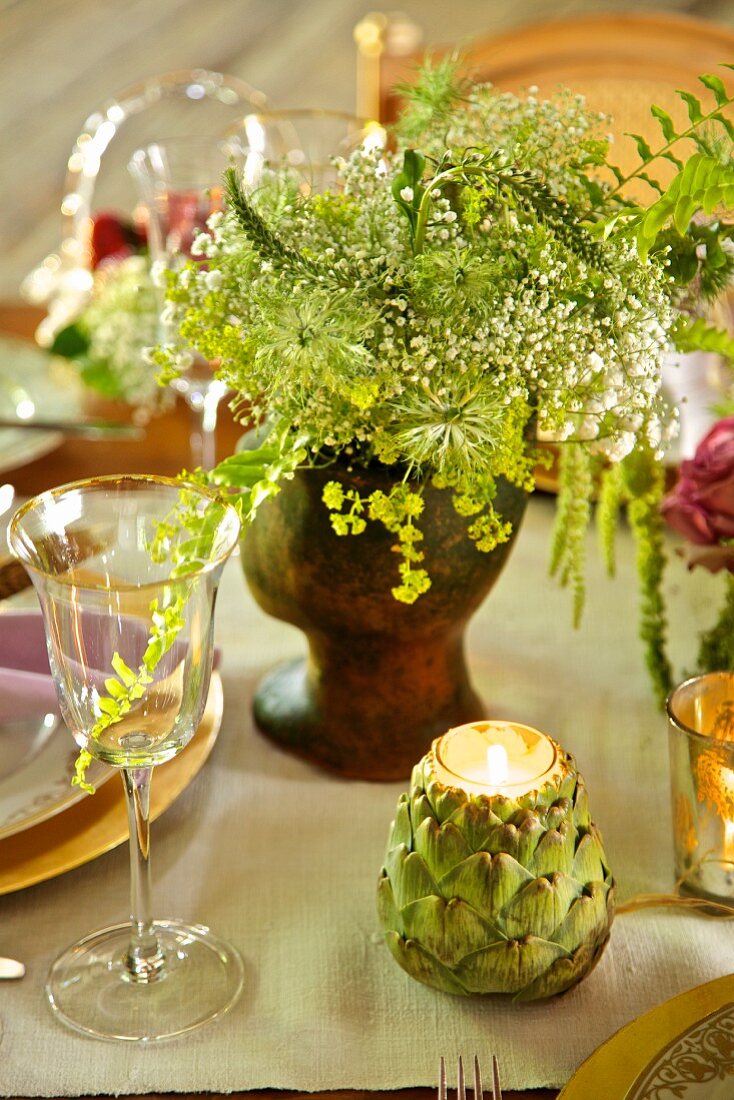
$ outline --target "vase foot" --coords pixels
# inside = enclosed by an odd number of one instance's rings
[[[418,690],[409,700],[409,712],[403,713],[387,699],[382,706],[379,691],[373,692],[372,705],[365,713],[364,696],[354,696],[347,685],[339,684],[338,698],[331,698],[321,682],[316,689],[309,677],[309,663],[305,660],[297,660],[278,667],[264,678],[255,694],[253,712],[258,729],[272,741],[306,760],[343,777],[379,781],[409,780],[413,767],[430,747],[432,740],[450,728],[484,716],[484,707],[467,682],[444,706],[420,710],[421,698]]]

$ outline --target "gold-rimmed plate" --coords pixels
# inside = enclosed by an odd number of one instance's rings
[[[734,973],[704,984],[677,996],[649,1011],[617,1032],[581,1065],[559,1096],[559,1100],[584,1100],[603,1095],[604,1100],[656,1100],[663,1096],[674,1095],[682,1100],[727,1100],[734,1095]]]
[[[94,859],[127,840],[128,828],[122,785],[114,780],[54,818],[0,841],[0,895],[10,893],[57,876]],[[223,709],[223,693],[221,679],[215,671],[212,676],[204,715],[197,731],[189,744],[179,756],[156,768],[151,791],[151,821],[161,815],[185,789],[205,763],[215,743],[221,724]]]

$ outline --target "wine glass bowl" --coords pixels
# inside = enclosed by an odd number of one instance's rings
[[[343,112],[303,108],[302,109],[252,111],[227,129],[226,141],[241,168],[243,185],[246,190],[255,190],[269,173],[289,177],[303,193],[320,192],[339,187],[338,158],[347,158],[360,144],[384,149],[387,134],[380,125]]]
[[[128,166],[136,185],[146,219],[151,261],[159,283],[166,269],[174,269],[195,255],[195,239],[206,230],[209,217],[223,208],[222,178],[225,168],[231,163],[230,148],[227,141],[177,138],[153,143],[134,152]],[[227,391],[226,385],[215,377],[213,366],[194,348],[189,348],[190,365],[171,385],[183,396],[193,414],[193,425],[190,442],[194,467],[212,468],[216,461],[216,423],[218,406]],[[165,304],[161,294],[161,338],[165,342],[170,338],[176,343],[178,334],[170,332],[167,322]]]
[[[185,1032],[221,1015],[237,1000],[243,985],[243,965],[237,951],[200,926],[152,919],[150,900],[149,794],[152,769],[181,752],[196,731],[204,709],[212,665],[214,603],[222,568],[237,541],[240,524],[236,511],[210,491],[164,478],[131,475],[90,479],[41,494],[18,509],[10,525],[9,544],[29,572],[41,604],[51,668],[62,715],[81,750],[81,773],[86,753],[121,770],[127,799],[131,844],[131,921],[95,932],[64,952],[53,965],[45,990],[52,1008],[67,1025],[94,1036],[150,1042]]]

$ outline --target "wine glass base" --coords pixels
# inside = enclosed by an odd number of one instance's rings
[[[67,949],[52,965],[46,984],[46,994],[51,1008],[60,1021],[76,1031],[98,1038],[149,1043],[175,1037],[219,1018],[233,1006],[241,994],[244,983],[244,965],[236,949],[216,937],[203,925],[189,925],[173,920],[160,920],[152,923],[165,961],[153,981],[133,980],[125,961],[130,941],[131,928],[129,923],[112,926],[92,933]]]

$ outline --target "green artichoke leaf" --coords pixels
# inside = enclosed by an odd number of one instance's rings
[[[526,886],[510,901],[503,914],[503,924],[509,938],[518,939],[531,934],[550,940],[556,941],[555,931],[565,919],[573,901],[581,895],[582,885],[564,874],[556,873],[547,878],[542,877],[535,880]]]
[[[394,932],[387,932],[385,938],[389,949],[400,966],[413,978],[422,983],[451,994],[467,995],[470,991],[459,981],[449,969],[445,967],[413,940],[406,940]]]
[[[577,771],[574,758],[567,755],[567,763],[570,769],[568,773],[563,778],[558,789],[558,797],[567,798],[573,801],[575,792],[578,784],[582,781],[581,777]]]
[[[568,950],[573,952],[585,942],[596,942],[607,935],[610,923],[607,901],[609,886],[602,882],[594,882],[585,892],[577,897],[571,904],[566,917],[557,927],[553,935],[553,939]]]
[[[466,800],[466,793],[454,788],[445,788],[435,782],[429,782],[427,792],[430,801],[433,806],[436,818],[441,823],[447,821],[451,816]]]
[[[388,843],[388,850],[403,845],[410,852],[413,848],[413,832],[412,832],[410,811],[407,797],[404,793],[400,798],[396,809],[395,818],[391,825]]]
[[[470,798],[454,811],[449,820],[461,831],[472,851],[486,850],[486,843],[489,836],[497,825],[502,825],[500,818],[493,812],[491,801],[485,798]]]
[[[579,829],[587,830],[590,825],[591,821],[587,789],[583,781],[579,780],[576,791],[576,796],[574,801],[573,818],[575,826]]]
[[[526,1002],[543,999],[560,994],[574,985],[592,968],[601,952],[603,946],[582,945],[571,957],[558,959],[541,975],[513,997],[514,1002]]]
[[[392,885],[396,903],[400,909],[411,902],[423,897],[440,893],[438,886],[421,858],[416,852],[409,852],[401,845],[388,853],[385,863],[385,869]]]
[[[518,828],[513,824],[498,823],[489,832],[481,849],[488,852],[492,855],[496,855],[504,851],[520,862],[518,854],[519,846]]]
[[[557,871],[570,872],[573,864],[576,835],[576,830],[565,820],[558,828],[547,831],[538,843],[533,856],[528,862],[528,870],[536,877],[552,874]]]
[[[410,814],[413,830],[417,830],[423,820],[428,819],[436,821],[434,810],[425,792],[421,791],[415,791],[411,794],[410,801]]]
[[[516,994],[521,992],[550,968],[556,960],[567,957],[568,953],[559,945],[530,935],[524,941],[510,940],[493,944],[467,957],[455,968],[454,973],[459,982],[472,992]]]
[[[479,852],[470,857],[442,878],[439,883],[440,892],[445,898],[458,897],[465,901],[487,921],[501,927],[500,915],[513,896],[525,885],[533,880],[533,876],[511,856],[505,853],[492,856],[485,852]]]
[[[461,899],[454,898],[447,902],[441,897],[427,897],[419,900],[405,907],[401,913],[407,938],[415,940],[442,964],[453,968],[466,956],[492,943],[506,939],[495,925],[482,919],[474,909]]]
[[[548,809],[543,822],[546,829],[558,829],[562,823],[567,820],[572,820],[572,803],[567,799],[560,799]]]
[[[517,814],[520,807],[518,800],[512,799],[502,795],[495,795],[489,800],[492,811],[500,821],[504,823],[509,821]]]
[[[585,885],[599,881],[603,882],[606,876],[605,871],[606,862],[599,834],[592,826],[587,833],[583,834],[577,846],[574,858],[570,868],[570,875]]]
[[[415,832],[413,840],[414,850],[419,854],[433,874],[438,880],[471,855],[472,851],[459,829],[449,821],[440,826],[431,818],[425,818]]]
[[[536,814],[529,812],[521,822],[517,830],[518,841],[516,857],[519,863],[524,866],[528,866],[533,857],[539,843],[545,832],[545,828]]]
[[[378,917],[383,930],[396,932],[403,936],[405,929],[399,910],[396,904],[392,887],[387,873],[383,870],[378,881],[377,900]]]

